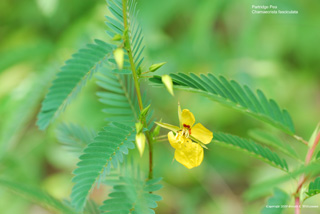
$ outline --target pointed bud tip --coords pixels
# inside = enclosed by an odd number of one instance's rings
[[[160,68],[165,64],[167,63],[165,62],[160,63],[154,64],[149,67],[149,71],[152,72],[154,72]]]
[[[140,114],[140,117],[144,117],[148,114],[151,104],[150,104],[142,110]]]

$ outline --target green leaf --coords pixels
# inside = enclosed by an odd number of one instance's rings
[[[123,19],[122,5],[121,3],[119,4],[118,0],[107,0],[108,9],[114,17],[114,18],[108,16],[106,17],[107,19],[106,25],[107,25],[109,29],[107,32],[113,39],[116,35],[123,35],[124,28]]]
[[[288,202],[290,198],[288,194],[281,190],[282,189],[275,188],[273,197],[269,198],[266,207],[260,212],[263,214],[279,214],[283,213],[284,208],[281,207],[281,205],[287,205]]]
[[[249,130],[249,135],[253,138],[260,142],[279,150],[280,151],[285,154],[301,162],[302,162],[301,158],[300,160],[295,150],[289,145],[284,143],[279,139],[275,136],[262,130],[259,129]]]
[[[85,208],[84,209],[84,214],[101,214],[101,212],[98,205],[92,200],[89,200],[87,203]]]
[[[320,151],[319,151],[316,156],[317,161],[319,158],[320,160]]]
[[[113,122],[110,126],[104,128],[104,130],[98,133],[98,136],[94,139],[93,143],[91,143],[85,148],[83,152],[84,154],[80,156],[80,162],[77,164],[78,168],[74,172],[75,176],[72,180],[75,184],[72,190],[71,197],[71,202],[74,207],[79,211],[83,210],[83,208],[90,193],[94,187],[99,181],[100,176],[105,176],[103,175],[108,174],[111,168],[111,163],[116,169],[118,162],[122,162],[124,154],[128,154],[128,149],[133,149],[135,145],[131,142],[134,141],[135,136],[134,131],[134,127],[129,127],[123,124]]]
[[[278,168],[285,171],[288,171],[288,166],[285,160],[283,159],[281,160],[278,155],[270,150],[269,148],[261,146],[262,145],[257,144],[251,140],[241,138],[237,136],[232,135],[228,134],[220,133],[215,132],[217,133],[213,133],[214,139],[213,137],[213,142],[219,145],[238,150],[242,151],[249,154],[250,155],[267,163],[274,167]]]
[[[139,112],[140,112],[138,103],[135,94],[134,86],[133,81],[131,75],[121,75],[113,74],[107,71],[102,71],[101,74],[103,75],[97,75],[98,82],[96,83],[105,91],[101,91],[96,94],[99,96],[99,101],[107,105],[103,110],[107,115],[106,121],[110,121],[127,122],[133,123],[139,119]]]
[[[162,185],[157,183],[162,179],[158,178],[146,181],[133,176],[127,176],[125,177],[120,177],[120,178],[116,185],[113,186],[113,191],[109,195],[110,199],[105,200],[100,208],[104,212],[118,214],[129,214],[127,213],[136,214],[153,214],[156,212],[152,209],[158,207],[156,202],[162,200],[160,196],[150,193],[158,190],[162,188]]]
[[[256,94],[247,86],[242,86],[233,80],[229,81],[222,76],[218,78],[212,74],[205,75],[201,74],[200,77],[192,73],[188,75],[183,73],[176,74],[170,74],[174,84],[175,88],[190,92],[197,93],[207,97],[212,100],[220,103],[224,105],[240,111],[272,125],[280,129],[289,134],[293,135],[295,131],[290,114],[285,110],[281,110],[274,100],[268,100],[265,96],[262,91],[258,90]],[[161,84],[159,76],[155,76],[149,80],[157,84]]]
[[[269,194],[270,190],[271,189],[276,186],[283,183],[295,178],[300,175],[305,173],[306,174],[310,174],[311,176],[314,174],[320,173],[320,163],[319,161],[315,161],[306,166],[303,164],[298,168],[293,171],[281,176],[276,177],[252,186],[245,192],[244,196],[246,200],[253,200],[266,195]]]
[[[8,68],[9,68],[22,62],[27,61],[32,62],[30,61],[40,62],[48,56],[54,51],[54,46],[52,42],[48,39],[44,37],[43,38],[43,39],[38,38],[37,40],[19,45],[12,49],[5,50],[0,52],[0,74]]]
[[[36,187],[27,186],[27,185],[19,183],[6,180],[0,179],[0,186],[7,188],[8,190],[12,191],[17,194],[20,195],[28,200],[35,202],[48,209],[58,211],[62,213],[75,214],[76,212],[70,207],[59,200],[51,196],[47,193],[40,189]]]
[[[82,152],[85,147],[90,143],[91,143],[96,136],[97,134],[94,130],[90,129],[74,124],[70,124],[60,123],[56,129],[56,135],[58,140],[70,151],[78,153]]]
[[[60,72],[57,74],[57,78],[53,81],[51,86],[42,104],[41,110],[38,116],[37,124],[41,130],[45,129],[53,119],[57,117],[80,91],[86,83],[92,76],[101,67],[103,63],[106,59],[107,54],[112,51],[112,46],[104,42],[99,40],[95,40],[96,44],[90,44],[84,49],[80,49],[77,53],[73,55],[71,59],[65,62],[65,66],[62,67]]]
[[[310,182],[308,190],[306,193],[307,196],[303,199],[305,200],[320,193],[320,177],[317,177],[314,182]]]
[[[29,122],[33,123],[33,116],[38,112],[39,104],[43,98],[44,94],[48,84],[50,83],[55,71],[50,67],[54,67],[50,65],[49,68],[43,68],[43,72],[34,77],[28,78],[23,81],[19,87],[23,86],[23,90],[25,95],[20,98],[22,99],[16,98],[15,93],[11,93],[10,98],[10,102],[15,103],[14,107],[10,106],[10,111],[3,116],[1,116],[0,143],[0,158],[10,150],[16,147],[12,145],[17,145],[17,141],[19,141],[24,135],[22,134],[25,130]]]
[[[97,93],[100,102],[101,102],[107,106],[102,110],[108,116],[104,119],[110,122],[114,121],[124,123],[128,123],[130,124],[135,123],[139,120],[140,112],[138,101],[136,98],[136,93],[135,91],[133,79],[131,75],[124,75],[114,74],[107,71],[103,70],[95,77],[98,79],[97,84],[104,90]],[[153,126],[152,116],[154,111],[150,108],[146,117],[147,125],[151,127]],[[142,99],[143,105],[148,107],[150,104],[146,98],[146,94],[142,94]]]

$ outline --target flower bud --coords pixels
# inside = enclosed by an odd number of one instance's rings
[[[162,81],[170,94],[173,96],[174,96],[173,88],[173,84],[172,79],[169,75],[163,75],[162,77]]]
[[[117,34],[111,39],[114,41],[120,41],[122,38],[123,37],[119,34]]]
[[[145,117],[148,113],[151,105],[149,104],[148,106],[141,111],[140,115],[140,119],[142,118],[146,118]]]
[[[154,72],[160,68],[165,64],[167,63],[165,62],[160,63],[154,64],[149,67],[149,71],[152,72]]]
[[[145,144],[146,140],[145,134],[141,132],[142,133],[136,134],[136,143],[138,150],[140,154],[140,156],[142,156],[145,148]]]
[[[113,55],[114,53],[114,57],[119,69],[122,69],[123,68],[124,60],[124,52],[122,48],[116,48],[118,49],[114,50]]]

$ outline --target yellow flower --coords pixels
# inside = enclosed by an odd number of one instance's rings
[[[180,134],[179,133],[176,137],[171,130],[168,134],[168,138],[170,143],[172,147],[176,149],[174,157],[178,162],[182,164],[189,169],[200,165],[203,160],[203,154],[204,156],[203,148],[197,143],[192,142],[190,139],[185,137]]]
[[[194,115],[187,109],[181,111],[180,104],[178,107],[179,120],[180,122],[180,127],[174,126],[169,124],[158,122],[156,123],[160,126],[171,130],[168,134],[168,139],[172,147],[176,149],[174,157],[178,162],[182,164],[189,169],[199,166],[203,160],[203,154],[204,156],[203,148],[205,144],[209,144],[213,137],[213,133],[207,129],[200,123],[194,125],[195,121]]]

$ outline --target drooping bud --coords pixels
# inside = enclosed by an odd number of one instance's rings
[[[140,154],[140,156],[142,156],[144,151],[145,147],[146,138],[144,133],[142,132],[138,134],[136,134],[136,143],[138,150]]]
[[[163,75],[162,77],[162,81],[170,94],[173,96],[174,96],[173,88],[173,84],[172,79],[169,75]]]
[[[116,48],[118,49],[114,50],[114,52],[113,52],[115,60],[119,69],[122,69],[123,68],[124,60],[124,52],[122,48]]]

